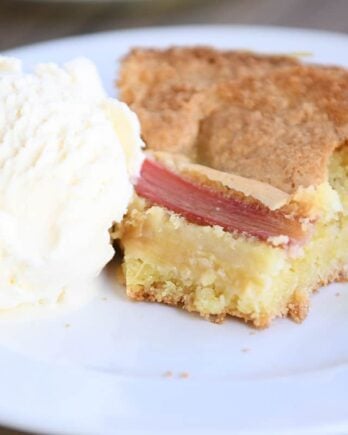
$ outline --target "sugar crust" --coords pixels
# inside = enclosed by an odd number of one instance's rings
[[[122,99],[132,107],[140,118],[144,139],[150,149],[183,153],[196,162],[216,169],[265,182],[288,193],[294,193],[300,186],[306,187],[324,182],[327,178],[328,161],[333,151],[347,143],[348,135],[348,73],[344,68],[304,65],[293,57],[260,55],[248,52],[220,51],[205,47],[195,48],[173,48],[165,50],[135,49],[122,62],[119,84]]]

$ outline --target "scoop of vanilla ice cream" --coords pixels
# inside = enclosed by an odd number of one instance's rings
[[[0,57],[0,310],[28,303],[54,303],[78,283],[97,275],[114,254],[110,241],[109,230],[114,222],[120,222],[126,211],[133,192],[131,179],[138,176],[143,159],[139,124],[136,117],[125,104],[106,97],[94,64],[85,59],[74,60],[61,68],[53,64],[38,65],[32,74],[22,73],[21,62],[16,59]]]

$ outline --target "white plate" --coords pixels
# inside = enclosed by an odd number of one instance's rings
[[[348,434],[348,294],[346,285],[331,285],[312,297],[312,309],[307,320],[300,326],[286,319],[275,321],[270,329],[256,332],[238,321],[228,320],[222,325],[216,325],[174,308],[146,303],[133,303],[126,299],[123,288],[117,285],[110,270],[99,279],[100,293],[92,302],[79,309],[53,316],[43,313],[37,318],[24,312],[22,320],[0,318],[0,423],[46,433],[143,434],[245,434]],[[300,30],[252,27],[199,26],[125,31],[65,39],[12,50],[11,54],[21,57],[28,67],[40,61],[62,62],[76,56],[89,56],[97,63],[108,91],[112,94],[117,60],[132,46],[167,46],[173,44],[210,44],[221,47],[240,48],[281,53],[309,51],[313,53],[312,61],[348,64],[348,36]]]

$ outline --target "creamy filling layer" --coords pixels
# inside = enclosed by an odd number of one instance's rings
[[[338,277],[348,263],[348,217],[341,214],[340,219],[317,223],[312,239],[297,257],[290,257],[285,249],[273,247],[254,238],[233,235],[217,227],[192,225],[182,218],[158,206],[153,206],[146,210],[140,208],[134,210],[126,228],[123,240],[125,251],[125,271],[128,293],[137,298],[137,292],[152,294],[158,302],[185,303],[188,309],[207,315],[229,314],[236,315],[252,320],[257,326],[265,326],[274,317],[285,314],[296,293],[305,301],[312,290]]]

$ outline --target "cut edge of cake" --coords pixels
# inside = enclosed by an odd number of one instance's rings
[[[124,252],[124,270],[128,296],[136,300],[147,300],[182,306],[185,310],[198,312],[201,316],[220,322],[228,315],[239,317],[259,328],[268,326],[274,318],[287,315],[297,321],[302,321],[307,314],[310,294],[323,285],[336,281],[347,280],[348,251],[344,248],[348,242],[348,200],[344,192],[348,182],[342,162],[348,160],[348,154],[344,150],[334,153],[330,166],[330,183],[324,183],[316,188],[303,189],[292,196],[288,195],[287,203],[280,206],[302,213],[301,218],[314,222],[310,241],[302,246],[289,247],[268,243],[244,233],[226,232],[219,226],[200,225],[193,223],[171,210],[137,196],[120,229],[120,237]],[[166,160],[161,153],[161,164]],[[173,156],[168,157],[171,165]]]
[[[258,234],[236,231],[215,224],[205,220],[189,206],[190,213],[165,199],[165,192],[156,200],[156,189],[151,189],[152,177],[135,185],[137,196],[120,230],[121,242],[124,249],[124,269],[128,294],[132,299],[157,301],[180,306],[216,321],[222,321],[226,315],[238,316],[257,327],[267,327],[275,317],[288,315],[299,322],[307,315],[310,294],[324,284],[347,279],[348,254],[346,248],[348,241],[348,153],[346,149],[348,134],[348,72],[342,68],[303,65],[289,58],[289,63],[270,64],[268,56],[241,54],[246,57],[241,63],[237,53],[214,51],[212,64],[225,67],[223,77],[207,64],[210,55],[199,58],[198,51],[183,48],[167,50],[139,50],[130,54],[122,65],[120,82],[121,94],[139,116],[148,149],[170,152],[150,156],[190,183],[197,184],[249,206],[258,204],[269,209],[271,218],[280,212],[304,225],[308,238],[302,243],[288,243],[283,236],[261,240]],[[195,64],[200,66],[204,80],[196,83]],[[181,62],[177,69],[177,56],[192,58],[194,63]],[[124,91],[133,86],[133,98]],[[282,143],[281,150],[275,145]]]

